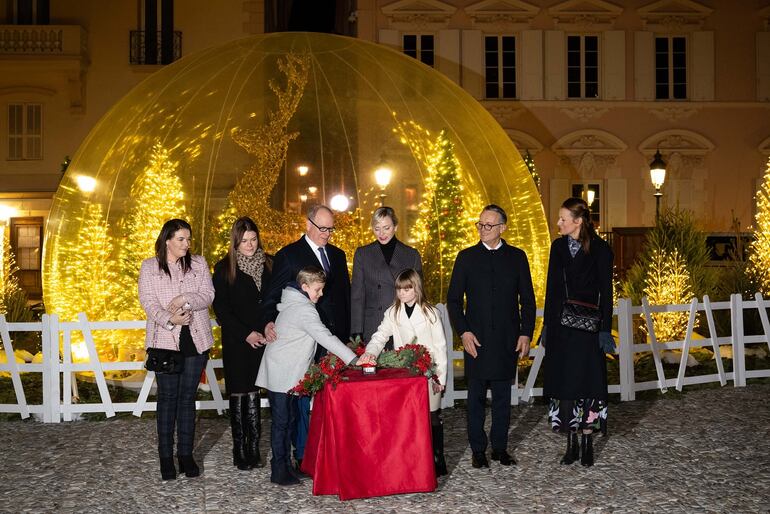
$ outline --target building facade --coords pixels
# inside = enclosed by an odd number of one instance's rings
[[[541,177],[540,191],[546,215],[553,221],[563,198],[582,195],[590,198],[602,231],[653,224],[656,205],[649,164],[658,149],[668,165],[660,202],[692,210],[705,230],[717,232],[750,228],[754,211],[753,197],[770,153],[770,0],[615,0],[452,0],[336,0],[322,4],[335,14],[329,17],[329,30],[389,46],[438,70],[475,97],[501,125],[523,155],[530,153]],[[107,4],[64,0],[7,0],[0,3],[6,16],[0,29],[0,167],[0,222],[9,232],[25,286],[34,296],[40,289],[39,267],[44,223],[65,164],[99,120],[127,91],[157,69],[189,53],[241,37],[289,27],[304,5],[273,0],[176,0],[114,0]]]

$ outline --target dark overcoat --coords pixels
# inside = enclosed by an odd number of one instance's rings
[[[603,239],[596,237],[591,240],[588,254],[581,248],[573,259],[569,251],[566,235],[554,241],[551,246],[547,279],[544,319],[546,329],[544,369],[544,397],[558,399],[607,399],[607,377],[605,356],[599,345],[599,334],[563,327],[560,322],[562,307],[566,297],[564,276],[567,280],[567,289],[570,299],[578,300],[599,305],[602,318],[600,331],[610,332],[612,327],[613,293],[612,275],[613,253],[609,246]]]
[[[350,334],[350,278],[344,251],[328,243],[325,248],[330,268],[323,294],[316,305],[323,323],[336,336],[343,341],[347,341]],[[284,247],[275,254],[272,276],[266,289],[262,307],[263,317],[263,326],[277,318],[277,304],[280,302],[282,291],[287,284],[295,280],[298,272],[305,267],[314,266],[321,268],[321,263],[303,235],[300,239]]]
[[[223,259],[215,265],[213,277],[215,292],[213,303],[214,312],[221,327],[223,360],[226,389],[228,393],[242,393],[256,391],[256,377],[264,351],[264,347],[254,349],[246,341],[246,337],[253,331],[262,332],[261,317],[259,312],[262,295],[252,277],[236,268],[236,277],[231,285],[227,280],[227,260]],[[262,288],[270,280],[269,265],[265,265],[262,276]]]
[[[481,242],[458,253],[454,266],[447,295],[447,306],[451,322],[458,335],[470,330],[479,340],[478,355],[475,359],[465,352],[464,357],[466,378],[489,380],[502,380],[515,378],[518,355],[516,351],[517,340],[520,335],[532,337],[535,325],[536,305],[530,270],[526,254],[520,249],[509,245],[504,241],[499,249],[490,251]]]
[[[419,251],[397,240],[390,263],[386,262],[379,241],[357,248],[354,255],[351,289],[351,333],[362,333],[364,341],[368,341],[383,320],[385,310],[393,304],[395,297],[395,278],[406,269],[413,269],[422,275],[422,266]]]

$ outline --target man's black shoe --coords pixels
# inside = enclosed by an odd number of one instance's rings
[[[491,456],[492,460],[499,461],[501,465],[508,466],[517,464],[515,460],[506,450],[497,451],[493,449]]]
[[[484,467],[489,468],[489,463],[484,453],[476,453],[474,452],[472,456],[472,466],[475,468],[480,468]]]

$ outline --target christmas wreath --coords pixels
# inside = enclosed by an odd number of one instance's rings
[[[435,366],[427,348],[413,342],[395,350],[381,352],[377,359],[377,367],[384,368],[404,368],[416,375],[424,375],[433,380],[438,380],[435,370]],[[328,381],[334,387],[341,381],[346,380],[342,373],[346,366],[335,354],[328,354],[317,363],[312,364],[306,373],[296,386],[291,389],[288,393],[303,396],[310,396],[321,390]],[[353,349],[356,354],[360,356],[365,350],[363,343],[357,342]]]

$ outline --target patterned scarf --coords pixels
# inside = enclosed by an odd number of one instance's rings
[[[567,235],[568,239],[568,245],[571,256],[574,258],[581,247],[581,243],[578,241]]]
[[[256,253],[252,256],[246,256],[236,251],[238,269],[252,277],[257,287],[257,289],[261,291],[262,276],[265,262],[265,254],[263,249],[257,249]]]

